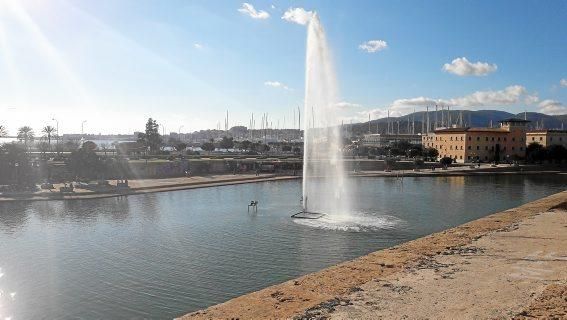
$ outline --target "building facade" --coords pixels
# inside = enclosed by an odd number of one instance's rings
[[[362,145],[368,147],[387,147],[392,145],[397,142],[405,141],[411,144],[422,144],[422,136],[419,134],[365,134],[362,141]]]
[[[435,130],[434,134],[427,134],[423,136],[422,143],[425,148],[435,148],[439,153],[439,158],[445,157],[449,157],[460,163],[474,162],[479,160],[486,162],[521,159],[525,157],[526,138],[527,126],[528,121],[519,119],[508,119],[500,122],[500,128],[447,128]]]
[[[531,143],[536,142],[545,147],[552,145],[561,145],[567,148],[567,130],[533,130],[526,133],[526,144],[528,145]]]

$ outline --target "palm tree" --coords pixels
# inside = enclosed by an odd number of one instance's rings
[[[2,125],[0,125],[0,137],[8,136],[7,135],[8,133],[6,128]]]
[[[44,137],[46,137],[48,141],[49,149],[50,151],[51,149],[51,141],[52,135],[56,130],[55,128],[49,125],[47,125],[42,129],[42,133],[44,133]]]
[[[23,126],[18,129],[17,139],[21,142],[23,141],[27,149],[28,143],[29,141],[33,142],[34,138],[35,138],[33,129],[31,127],[27,126]]]

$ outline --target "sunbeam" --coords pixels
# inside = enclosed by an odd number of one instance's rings
[[[39,27],[28,13],[24,6],[15,1],[8,1],[4,0],[4,5],[7,5],[11,12],[17,20],[28,32],[33,38],[33,43],[37,48],[40,54],[44,56],[49,61],[51,65],[56,71],[56,76],[60,78],[63,82],[71,87],[74,91],[78,93],[77,97],[82,105],[86,107],[95,107],[96,105],[92,97],[86,88],[65,61],[57,49]]]
[[[101,32],[112,39],[112,43],[122,44],[133,52],[139,55],[144,55],[150,61],[164,67],[167,71],[181,76],[192,82],[203,86],[203,89],[210,90],[211,94],[220,95],[224,96],[227,101],[226,102],[233,105],[242,103],[238,99],[228,96],[227,93],[214,86],[210,83],[200,78],[197,78],[194,74],[180,66],[175,64],[171,61],[159,53],[144,46],[135,40],[125,35],[96,17],[73,4],[67,1],[64,1],[66,8],[70,8],[74,13],[80,16],[82,21],[91,23]]]
[[[21,75],[19,71],[16,66],[16,62],[15,62],[11,47],[9,46],[9,42],[7,38],[7,32],[2,20],[0,18],[0,55],[2,58],[2,60],[8,71],[11,82],[13,86],[13,89],[17,91],[19,95],[25,98],[26,96],[22,89],[22,84],[23,86]]]

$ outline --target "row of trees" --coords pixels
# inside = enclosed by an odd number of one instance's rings
[[[530,143],[526,149],[526,160],[531,163],[540,163],[544,162],[559,163],[567,161],[567,148],[561,145],[551,145],[546,147],[536,142]]]
[[[411,158],[415,158],[419,157],[434,161],[436,160],[439,154],[437,150],[433,148],[425,148],[421,145],[417,144],[412,144],[407,141],[401,141],[393,143],[391,146],[383,147],[368,147],[362,146],[358,148],[357,153],[360,156],[401,156]]]
[[[29,126],[23,126],[18,129],[17,136],[18,141],[23,142],[27,149],[30,143],[33,143],[36,138],[34,130]],[[52,138],[57,137],[56,129],[48,124],[47,126],[43,127],[41,131],[43,135],[42,138],[47,142],[50,147]],[[8,131],[4,126],[0,125],[0,137],[4,137],[8,135]]]
[[[32,168],[32,164],[26,149],[21,144],[13,143],[8,143],[0,145],[0,185],[13,185],[21,189],[23,189],[35,183],[35,179]]]
[[[269,145],[265,144],[260,141],[256,142],[252,142],[248,140],[240,141],[234,141],[233,137],[228,137],[224,136],[219,142],[215,143],[213,139],[210,139],[209,141],[202,144],[201,147],[204,151],[211,152],[218,148],[228,150],[228,149],[237,148],[247,153],[262,153],[270,151],[271,147]]]

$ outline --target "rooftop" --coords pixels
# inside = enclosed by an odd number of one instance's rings
[[[548,133],[563,133],[567,134],[567,130],[553,129],[536,129],[534,130],[530,130],[525,134],[531,134]]]
[[[505,129],[499,128],[492,128],[472,127],[474,128],[468,127],[464,127],[466,128],[448,128],[435,130],[435,133],[454,133],[475,132],[484,132],[503,133],[508,133],[509,131]]]

